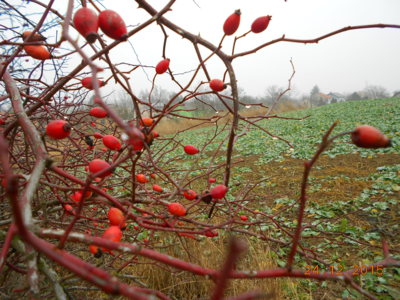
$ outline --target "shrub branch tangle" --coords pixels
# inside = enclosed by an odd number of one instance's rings
[[[344,27],[316,38],[300,40],[283,36],[243,52],[235,53],[236,44],[251,32],[235,37],[231,55],[222,51],[225,34],[217,46],[169,21],[168,14],[176,1],[171,0],[159,11],[146,1],[136,0],[138,6],[149,14],[148,20],[133,28],[126,27],[118,12],[107,11],[98,26],[91,24],[90,30],[85,30],[84,18],[73,19],[75,12],[83,6],[91,9],[90,18],[95,19],[102,11],[95,1],[82,1],[82,6],[70,0],[65,11],[56,11],[53,0],[46,3],[30,0],[28,6],[36,5],[44,10],[36,24],[24,15],[24,6],[1,1],[7,20],[4,24],[19,23],[20,27],[4,26],[0,32],[5,50],[1,56],[2,101],[11,100],[11,112],[1,115],[0,153],[3,183],[2,206],[5,210],[1,222],[2,250],[0,256],[0,270],[10,269],[25,275],[30,286],[21,292],[32,297],[44,297],[40,273],[46,275],[57,299],[67,299],[69,291],[59,279],[65,269],[108,294],[121,295],[131,299],[170,299],[169,295],[151,287],[125,283],[113,275],[110,267],[102,263],[97,267],[89,255],[112,257],[122,261],[118,274],[126,275],[123,270],[137,263],[138,257],[146,258],[146,264],[207,277],[217,284],[208,294],[213,299],[223,299],[230,280],[288,277],[327,280],[342,282],[370,299],[378,299],[357,282],[357,274],[350,269],[338,275],[329,271],[306,273],[299,262],[300,258],[311,264],[329,265],[327,256],[302,242],[303,229],[317,227],[304,221],[310,173],[321,154],[339,138],[350,135],[358,146],[369,148],[390,147],[390,141],[377,130],[365,127],[331,136],[337,122],[327,130],[313,157],[305,163],[294,229],[278,219],[294,207],[288,205],[275,215],[260,211],[252,205],[251,193],[262,181],[238,190],[232,185],[232,167],[240,162],[234,160],[235,143],[252,130],[259,129],[292,147],[290,141],[275,135],[262,125],[261,121],[273,118],[297,119],[272,114],[272,107],[263,115],[248,117],[241,115],[237,80],[232,62],[279,42],[298,43],[315,43],[347,31],[375,28],[400,28],[394,24],[374,24]],[[133,92],[130,80],[131,74],[145,66],[114,62],[108,54],[152,24],[157,24],[163,34],[162,60],[154,63],[157,67],[147,99],[142,99]],[[183,251],[192,256],[182,241],[183,237],[202,244],[203,238],[212,238],[219,235],[230,237],[226,257],[221,267],[209,268],[180,257],[172,257],[166,251],[172,238],[179,238]],[[286,249],[286,266],[279,268],[243,271],[237,267],[246,250],[245,238],[251,238]],[[197,120],[216,129],[204,145],[186,145],[180,138],[180,133],[190,131],[182,129],[177,135],[158,137],[156,130],[164,119],[176,117]],[[175,34],[187,40],[199,61],[187,83],[181,82],[173,71],[174,61],[167,57],[169,47],[168,34]],[[125,121],[101,93],[101,87],[114,82],[128,94],[136,117]],[[212,117],[194,117],[182,114],[191,112],[181,106],[193,99],[200,101],[203,95],[215,95],[225,108],[226,114]],[[158,76],[169,76],[179,89],[160,108],[152,98]],[[368,265],[367,271],[400,267],[400,262],[394,258],[387,239],[382,235],[383,260]],[[206,63],[215,56],[221,60],[226,70],[221,78],[213,78]],[[211,155],[211,164],[204,168],[200,163],[206,148],[214,144],[218,145]],[[234,34],[240,21],[240,10],[229,16],[229,35]],[[82,46],[69,34],[76,25],[89,41]],[[269,224],[282,233],[280,238],[270,236],[258,228]],[[254,299],[264,295],[257,291],[249,291],[233,299]],[[267,28],[272,17],[264,16],[254,32],[259,33]],[[43,36],[55,30],[62,31],[55,43],[49,43]],[[294,63],[290,61],[293,72],[286,90],[280,93],[273,106],[291,89],[291,81],[295,72]],[[24,51],[35,58],[28,69],[24,64]],[[26,21],[34,28],[24,34],[17,31]],[[51,120],[64,120],[52,129],[46,127]],[[78,57],[82,61],[71,69],[71,57]],[[215,174],[220,174],[223,180],[213,187]],[[88,112],[94,107],[102,107],[101,114]],[[188,158],[194,162],[189,168],[182,167]],[[38,53],[39,49],[50,52],[41,58]],[[89,95],[94,96],[91,105],[84,101]],[[110,77],[98,80],[104,70]],[[201,53],[205,48],[210,52],[204,59]],[[222,162],[217,156],[222,150],[225,154]],[[152,179],[153,192],[145,184]],[[107,230],[100,228],[108,224],[107,217],[112,223]],[[251,218],[238,216],[244,210]],[[110,43],[100,30],[114,40]],[[77,248],[85,250],[86,256],[78,252]],[[335,243],[327,232],[324,237]],[[205,186],[198,182],[206,180],[210,182]],[[239,126],[241,121],[247,125],[244,129]],[[18,267],[24,261],[26,270]],[[96,118],[106,117],[101,124]],[[184,148],[188,156],[182,157]],[[22,255],[15,255],[13,249]]]

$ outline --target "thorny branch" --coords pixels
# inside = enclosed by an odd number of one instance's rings
[[[16,42],[10,38],[0,42],[5,47],[14,47],[4,57],[0,72],[4,87],[0,101],[11,100],[12,112],[5,119],[0,138],[0,156],[5,193],[10,201],[8,208],[9,215],[0,221],[0,226],[8,226],[7,232],[0,231],[3,240],[0,256],[0,271],[9,268],[28,277],[31,296],[40,297],[39,281],[40,271],[51,281],[56,299],[67,299],[70,288],[64,286],[55,268],[47,262],[46,258],[107,293],[121,295],[131,299],[170,299],[166,295],[140,282],[140,287],[126,284],[101,268],[94,266],[78,255],[75,246],[96,246],[106,252],[116,251],[115,261],[122,260],[121,272],[127,267],[136,263],[138,257],[147,258],[153,264],[211,278],[217,284],[211,293],[213,299],[222,299],[230,279],[244,279],[290,277],[343,282],[370,299],[376,298],[356,283],[354,270],[349,270],[342,275],[325,272],[307,274],[296,265],[295,256],[299,255],[308,262],[314,261],[327,266],[327,257],[304,245],[303,229],[312,226],[304,223],[310,172],[322,153],[338,138],[352,132],[344,132],[330,138],[336,122],[329,128],[314,156],[304,163],[304,170],[300,193],[296,227],[294,232],[276,217],[293,207],[287,206],[274,214],[257,211],[246,205],[253,200],[250,192],[263,181],[247,186],[232,199],[212,200],[209,195],[210,184],[186,206],[186,216],[171,216],[167,211],[168,206],[197,182],[222,173],[224,185],[232,187],[232,167],[241,161],[233,160],[234,145],[248,130],[256,128],[291,145],[292,144],[260,125],[259,120],[282,117],[270,114],[279,101],[290,89],[295,70],[293,62],[287,89],[281,93],[264,116],[242,117],[239,111],[240,102],[236,74],[231,62],[237,58],[247,56],[279,42],[311,44],[347,31],[375,28],[400,28],[394,24],[375,24],[344,27],[313,39],[294,39],[283,36],[243,52],[235,53],[235,42],[246,35],[236,38],[230,55],[222,51],[225,34],[217,45],[189,32],[170,21],[167,16],[176,0],[171,0],[158,11],[145,0],[135,0],[151,17],[127,32],[128,38],[138,35],[151,24],[157,23],[164,37],[162,56],[167,57],[170,34],[175,34],[187,40],[193,48],[199,62],[188,83],[182,83],[173,69],[169,68],[169,77],[180,90],[168,98],[163,108],[156,107],[152,100],[146,101],[135,94],[129,79],[140,66],[132,64],[127,72],[125,66],[114,62],[109,54],[123,42],[114,41],[107,45],[103,37],[99,37],[99,43],[95,45],[81,44],[70,35],[76,2],[69,0],[66,12],[58,12],[53,7],[54,0],[47,3],[31,0],[30,5],[38,5],[45,10],[26,41]],[[267,243],[273,243],[288,250],[285,268],[243,271],[236,268],[239,255],[246,251],[242,241],[233,238],[222,269],[207,268],[180,258],[168,256],[164,250],[170,248],[166,239],[162,245],[138,237],[146,232],[154,241],[159,233],[177,236],[186,254],[194,258],[182,241],[185,237],[201,243],[201,237],[213,235],[218,231],[251,237]],[[120,132],[132,139],[143,135],[144,150],[135,150],[127,144],[113,154],[83,143],[84,138],[93,136],[88,129],[90,122],[87,112],[93,105],[83,102],[88,93],[81,90],[79,79],[88,72],[83,72],[87,66],[95,79],[104,69],[110,73],[107,82],[115,81],[129,96],[135,111],[133,120],[124,120],[118,111],[107,103],[98,83],[94,80],[94,102],[108,113],[108,122],[94,124],[101,135]],[[43,44],[61,52],[59,56],[52,55],[51,64],[40,62],[25,72],[17,73],[9,66],[20,63],[22,47],[49,21],[49,16],[57,18],[63,32],[55,43]],[[209,123],[216,127],[214,133],[200,149],[203,154],[211,144],[217,144],[208,166],[185,168],[173,164],[186,160],[177,151],[183,146],[178,134]],[[179,113],[190,111],[182,107],[188,101],[212,93],[225,107],[229,122],[221,115],[214,117],[187,117]],[[231,96],[211,92],[201,92],[201,86],[212,79],[205,63],[216,55],[225,65]],[[123,242],[115,241],[102,237],[98,224],[107,224],[104,215],[112,206],[121,210],[128,225]],[[177,117],[203,122],[180,130],[175,136],[160,138],[164,144],[157,149],[153,130],[167,118]],[[64,141],[50,141],[44,133],[44,128],[50,119],[66,119],[73,126],[73,134]],[[390,248],[388,240],[382,238],[383,259],[368,266],[368,270],[400,267],[400,262],[391,256],[399,251]],[[158,194],[136,180],[138,172],[149,173],[153,172],[169,187]],[[88,174],[84,167],[95,158],[102,158],[111,162],[110,167],[95,174]],[[18,267],[19,259],[11,260],[12,248],[27,255],[26,268]],[[71,198],[71,192],[89,192],[93,195],[76,204]],[[275,238],[257,228],[269,225],[282,233],[282,238]],[[154,122],[148,129],[140,124],[148,110]],[[82,61],[71,70],[66,64],[70,56],[78,57]],[[231,299],[253,299],[263,294],[250,292]],[[4,1],[24,23],[27,19],[20,10]],[[238,220],[238,211],[245,211],[253,216],[252,220]],[[83,1],[81,5],[101,10],[93,1]],[[55,74],[53,82],[45,76],[51,66]],[[217,162],[218,152],[225,150],[225,161]],[[240,119],[247,124],[245,130],[238,132]],[[229,125],[228,135],[222,141],[218,139]],[[213,222],[196,217],[208,213]],[[109,171],[115,171],[113,177],[99,178]],[[206,81],[195,85],[203,72]],[[328,233],[321,232],[329,241],[336,242]],[[105,62],[105,68],[99,68],[98,61]],[[210,54],[204,58],[201,53],[206,49]],[[68,97],[75,99],[72,104],[67,102]],[[120,273],[119,278],[128,278],[126,274]],[[15,28],[8,28],[14,34]],[[66,210],[68,204],[73,210]]]

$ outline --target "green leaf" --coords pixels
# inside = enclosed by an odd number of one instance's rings
[[[348,224],[348,220],[346,218],[342,218],[344,219],[341,219],[340,223],[339,228],[338,228],[340,232],[345,232],[347,229]]]

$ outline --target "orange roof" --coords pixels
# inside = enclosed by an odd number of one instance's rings
[[[332,97],[330,96],[329,96],[323,93],[319,93],[319,96],[325,98],[329,99],[330,98]]]

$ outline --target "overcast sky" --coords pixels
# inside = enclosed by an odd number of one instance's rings
[[[383,86],[391,92],[400,89],[400,29],[369,29],[347,32],[331,37],[316,44],[308,45],[288,43],[279,43],[263,49],[255,54],[233,60],[239,85],[248,94],[255,96],[263,95],[267,87],[273,85],[286,86],[291,73],[290,58],[293,58],[296,70],[293,85],[298,94],[308,94],[314,85],[318,85],[322,92],[339,92],[346,93],[361,90],[368,84]],[[358,25],[382,23],[400,24],[400,0],[286,0],[250,0],[246,1],[232,0],[177,0],[172,10],[164,16],[181,27],[201,36],[214,44],[218,44],[223,34],[222,26],[226,18],[237,9],[242,10],[241,23],[236,35],[241,35],[249,30],[254,18],[265,15],[272,15],[272,20],[267,30],[259,34],[250,34],[237,43],[237,52],[251,49],[262,43],[280,37],[284,34],[289,38],[309,39],[349,25]],[[115,63],[124,62],[154,66],[162,59],[163,35],[158,25],[153,24],[118,47],[111,51],[110,55]],[[175,73],[182,73],[197,68],[198,62],[192,44],[168,31],[167,57],[171,59],[170,69]],[[119,12],[131,29],[149,18],[145,11],[137,8],[136,2],[132,0],[103,0],[104,6]],[[132,73],[131,80],[135,93],[151,86],[143,68]],[[208,61],[207,66],[212,78],[221,78],[225,70],[218,58]],[[176,85],[172,84],[168,75],[163,75],[156,79],[156,85],[164,88],[177,90]],[[225,38],[222,50],[230,54],[233,37]],[[168,1],[166,0],[148,0],[155,8],[162,8]],[[147,75],[152,79],[155,69],[146,68]],[[197,82],[206,79],[201,72]],[[182,75],[177,77],[185,83],[187,78]],[[203,57],[209,52],[203,50]],[[59,4],[67,2],[62,0]]]
[[[252,55],[235,60],[234,64],[239,85],[249,94],[256,96],[264,93],[266,88],[271,85],[286,86],[291,72],[289,61],[292,57],[297,71],[293,83],[296,90],[300,93],[308,93],[316,83],[323,92],[350,92],[363,89],[367,84],[380,85],[392,91],[400,88],[400,29],[365,29],[341,34],[322,41],[318,44],[309,45],[286,43],[275,44]],[[292,38],[313,38],[345,26],[381,23],[400,24],[400,0],[300,0],[255,0],[247,1],[231,0],[227,1],[195,0],[178,0],[166,17],[178,25],[216,44],[222,37],[222,26],[226,18],[236,9],[240,8],[242,12],[241,22],[237,35],[247,32],[254,19],[263,15],[272,15],[272,20],[267,30],[259,34],[250,34],[238,43],[237,50],[242,51],[250,49],[260,44],[283,35]],[[162,33],[156,25],[152,25],[146,30],[130,39],[142,63],[148,65],[153,65],[161,59],[162,43]],[[171,33],[167,48],[167,56],[171,58],[171,68],[173,72],[180,73],[194,68],[198,64],[192,45]],[[120,12],[128,23],[134,25],[142,22],[149,16],[142,10],[136,9],[137,5],[132,0],[106,1],[105,6]],[[222,65],[217,59],[207,63],[213,78],[221,77],[224,70]],[[142,72],[135,72],[135,87],[148,85]],[[230,53],[233,37],[228,37],[223,44],[223,50]],[[124,45],[128,58],[136,60],[129,45]],[[149,2],[160,9],[167,1],[154,0]],[[168,86],[167,77],[157,80],[157,84]],[[148,69],[150,76],[155,73]]]

